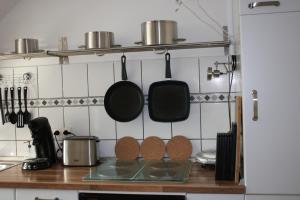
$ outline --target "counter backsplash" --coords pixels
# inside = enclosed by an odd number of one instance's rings
[[[207,67],[212,66],[215,61],[226,61],[228,57],[191,57],[187,58],[175,58],[171,60],[172,73],[173,79],[186,81],[190,87],[191,97],[191,112],[189,118],[183,122],[171,123],[160,123],[152,121],[149,117],[146,104],[141,115],[136,119],[127,123],[114,122],[106,113],[103,104],[104,95],[109,86],[121,79],[120,61],[110,61],[63,65],[42,65],[26,67],[10,67],[0,68],[1,77],[17,77],[28,72],[33,75],[29,85],[29,110],[34,117],[43,116],[49,119],[53,131],[66,129],[78,135],[94,135],[100,138],[100,156],[114,156],[114,146],[117,139],[127,135],[137,138],[141,143],[147,136],[159,136],[166,142],[174,135],[184,135],[190,139],[193,145],[193,155],[203,149],[215,148],[215,142],[217,132],[223,132],[229,130],[227,105],[228,85],[228,76],[225,75],[207,82],[206,75]],[[18,128],[8,123],[0,126],[0,156],[34,156],[34,148],[28,149],[28,141],[32,140],[28,127]],[[127,67],[128,79],[134,82],[142,88],[146,99],[149,86],[152,82],[159,81],[164,79],[165,64],[163,59],[148,59],[146,60],[127,60]],[[234,101],[234,97],[240,93],[240,75],[237,71],[233,83],[232,105]],[[6,83],[2,82],[1,87],[7,87]],[[232,106],[232,115],[234,118],[234,106]],[[15,79],[15,87],[20,86]],[[64,139],[60,135],[59,140]]]

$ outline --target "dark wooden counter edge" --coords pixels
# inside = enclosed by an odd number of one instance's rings
[[[4,181],[0,181],[0,188],[26,188],[49,189],[76,190],[86,190],[109,191],[146,192],[179,192],[188,193],[207,193],[230,194],[245,194],[245,186],[239,185],[233,187],[231,186],[213,186],[197,185],[193,184],[193,185],[186,183],[180,184],[174,185],[176,184],[159,184],[137,183],[113,183],[109,182],[101,183],[96,183],[92,182],[86,183],[81,182],[75,183],[64,183],[42,182],[22,182]]]
[[[185,183],[149,183],[141,182],[135,183],[102,181],[104,182],[94,181],[84,181],[80,178],[87,173],[87,170],[78,168],[68,169],[70,174],[67,178],[62,174],[63,168],[58,166],[42,171],[33,171],[23,174],[19,166],[13,167],[0,173],[0,188],[26,188],[49,189],[76,190],[88,190],[107,191],[142,192],[162,192],[195,193],[207,193],[230,194],[245,194],[245,185],[238,185],[228,182],[215,182],[211,175],[211,172],[207,173],[210,175],[206,177],[195,177],[191,174],[190,180]],[[195,170],[194,173],[206,173],[202,171]]]

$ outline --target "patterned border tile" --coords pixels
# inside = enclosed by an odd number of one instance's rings
[[[76,106],[74,107],[81,106],[103,106],[104,104],[104,97],[102,96],[96,96],[94,97],[79,97],[63,98],[33,99],[29,99],[28,102],[28,108],[33,108],[54,107],[69,107]],[[193,103],[212,103],[227,102],[227,99],[228,93],[193,93],[190,97],[190,102]],[[239,93],[232,93],[231,96],[230,101],[233,102],[235,101],[235,97],[239,95]],[[149,96],[145,95],[145,103],[147,106],[148,102],[148,97]],[[16,99],[15,104],[15,109],[18,109],[18,103]],[[24,101],[22,101],[22,107],[24,107]],[[10,108],[11,104],[9,101],[9,106]],[[3,105],[5,105],[4,103],[3,101]]]

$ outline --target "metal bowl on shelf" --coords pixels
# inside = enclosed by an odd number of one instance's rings
[[[43,50],[39,50],[39,44],[37,39],[27,38],[20,38],[15,40],[15,52],[12,52],[18,54],[23,54],[34,53],[43,52]]]
[[[84,36],[85,38],[85,45],[78,46],[80,47],[78,48],[91,49],[107,49],[115,47],[119,47],[122,45],[115,45],[114,42],[114,34],[113,32],[103,31],[95,31],[91,32],[86,32]]]
[[[178,42],[184,41],[186,40],[182,38],[178,38],[177,27],[177,23],[176,21],[168,20],[155,20],[151,21],[147,21],[142,23],[141,26],[141,41],[137,42],[134,43],[136,44],[140,44],[145,46],[160,45],[168,45],[175,44]]]

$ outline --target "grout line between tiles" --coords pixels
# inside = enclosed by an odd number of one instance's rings
[[[142,114],[142,133],[143,137],[142,135],[143,141],[145,138],[145,126],[144,122],[145,124],[144,116],[145,118],[144,114],[144,110],[145,106],[144,107],[141,114]],[[140,72],[141,82],[141,86],[142,92],[144,92],[143,89],[144,88],[143,83],[143,64],[141,59],[140,62],[140,68],[141,74]]]
[[[90,93],[89,90],[90,92],[89,79],[89,66],[88,64],[86,65],[87,71],[87,89],[88,97],[90,97]],[[89,128],[88,126],[89,132],[89,136],[91,136],[91,123],[90,110],[90,106],[88,106],[88,124]]]

